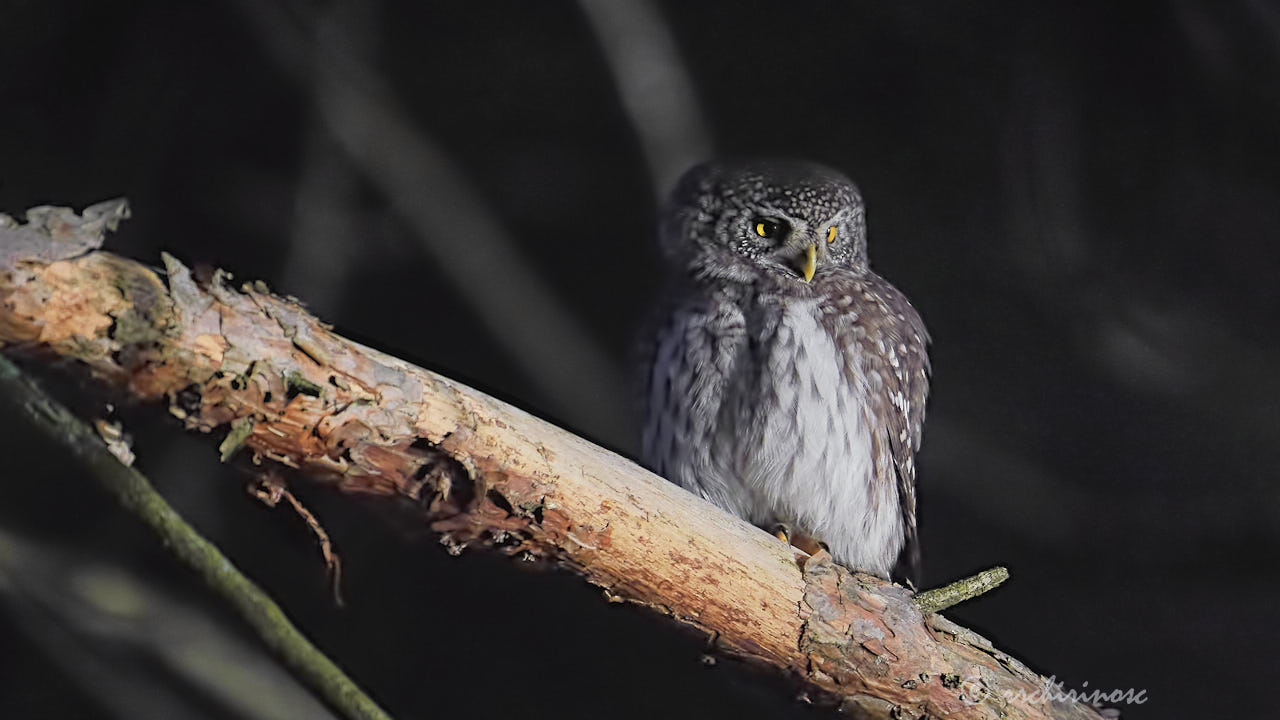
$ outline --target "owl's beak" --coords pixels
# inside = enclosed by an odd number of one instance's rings
[[[816,271],[816,244],[811,243],[808,247],[806,253],[801,261],[800,270],[806,283],[811,281]]]

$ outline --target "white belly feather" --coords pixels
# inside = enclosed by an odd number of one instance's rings
[[[758,523],[785,522],[796,531],[827,543],[835,556],[856,567],[887,572],[902,536],[894,482],[875,482],[875,461],[864,400],[869,389],[861,366],[819,325],[816,301],[790,301],[782,307],[771,346],[764,357],[758,386],[742,388],[757,398],[738,406],[755,410],[739,416],[748,432],[738,432],[739,477],[757,501],[752,520]],[[856,378],[854,383],[844,381],[846,372]]]
[[[721,314],[679,312],[658,346],[650,397],[651,417],[644,439],[644,454],[653,469],[725,509],[764,527],[779,522],[828,545],[836,558],[847,565],[887,576],[903,541],[903,530],[895,483],[889,478],[875,479],[876,463],[865,400],[869,387],[853,349],[838,347],[832,336],[820,326],[817,300],[787,299],[762,310],[759,346],[748,343],[745,317],[733,306],[720,306]],[[706,326],[714,324],[717,332],[708,334]]]

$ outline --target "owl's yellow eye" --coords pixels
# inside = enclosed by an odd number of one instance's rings
[[[762,238],[769,239],[779,239],[785,236],[790,229],[785,222],[778,220],[773,220],[766,218],[758,217],[753,220],[752,226],[755,234]]]
[[[833,243],[836,237],[837,233],[837,226],[833,226],[828,229],[827,234],[827,243]]]

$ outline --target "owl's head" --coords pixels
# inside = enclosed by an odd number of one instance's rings
[[[807,283],[830,267],[860,269],[866,267],[866,236],[863,200],[857,188],[844,174],[814,163],[786,160],[711,161],[694,167],[680,179],[664,211],[659,234],[663,250],[670,261],[699,278],[752,282],[764,272],[784,282]]]

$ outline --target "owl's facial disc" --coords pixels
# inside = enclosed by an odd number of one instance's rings
[[[786,228],[786,232],[777,234],[774,238],[778,243],[775,249],[765,255],[765,259],[779,269],[789,274],[793,273],[806,283],[811,282],[818,268],[829,260],[826,243],[820,243],[816,235],[825,233],[829,238],[833,235],[829,230],[824,233],[820,233],[810,227],[802,220],[789,219],[785,221],[775,221],[772,225]],[[757,223],[757,234],[760,235],[759,228],[768,226],[767,223]]]
[[[787,269],[793,272],[806,283],[811,282],[819,266],[826,261],[826,253],[820,250],[818,244],[807,237],[808,233],[797,231],[791,239],[775,255],[776,260]]]
[[[866,260],[862,197],[854,184],[838,172],[811,163],[783,160],[754,160],[708,162],[689,170],[677,185],[664,215],[660,238],[666,255],[694,277],[752,283],[763,274],[800,283],[812,283],[828,267],[863,268]]]
[[[774,257],[781,265],[794,269],[807,283],[811,281],[816,271],[819,259],[818,244],[808,237],[809,233],[805,228],[803,223],[777,216],[762,216],[755,216],[750,222],[751,230],[761,241],[778,243],[778,250],[773,253]]]

